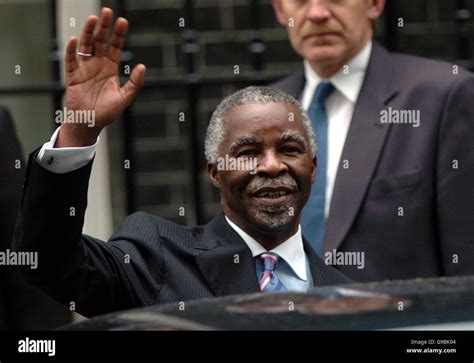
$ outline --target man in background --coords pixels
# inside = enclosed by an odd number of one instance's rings
[[[271,0],[278,22],[286,27],[292,47],[304,60],[304,69],[272,85],[289,93],[301,101],[310,116],[318,138],[318,173],[310,198],[303,211],[302,230],[314,248],[325,260],[355,280],[361,281],[469,274],[474,274],[474,194],[471,189],[474,178],[474,109],[474,78],[472,74],[452,64],[388,52],[373,39],[374,24],[383,11],[385,0]],[[364,265],[351,263],[359,254],[363,257]]]

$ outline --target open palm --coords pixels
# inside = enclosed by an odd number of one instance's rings
[[[76,134],[81,132],[98,135],[103,128],[114,121],[133,100],[144,83],[145,66],[141,64],[137,65],[133,70],[128,81],[122,87],[119,78],[119,63],[122,50],[128,30],[128,21],[123,18],[118,18],[115,23],[110,40],[109,37],[113,20],[113,11],[108,8],[102,8],[100,18],[93,16],[88,18],[81,35],[79,47],[79,52],[77,52],[77,38],[72,37],[67,44],[65,61],[66,69],[66,106],[68,110],[76,111],[95,111],[95,125],[92,131],[87,125],[66,125],[70,128],[74,128]]]

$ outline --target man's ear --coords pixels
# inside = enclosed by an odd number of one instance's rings
[[[217,167],[217,164],[213,163],[215,164],[208,163],[207,166],[207,170],[209,178],[213,186],[217,188],[218,189],[220,189],[220,179]]]
[[[317,164],[317,160],[316,157],[312,159],[312,183],[314,183],[316,179]]]
[[[372,0],[370,5],[367,11],[367,15],[368,17],[372,22],[377,20],[380,16],[385,6],[385,0]]]
[[[282,3],[283,0],[271,0],[272,5],[275,13],[275,15],[278,21],[282,26],[287,27],[288,25],[288,19],[283,12]]]

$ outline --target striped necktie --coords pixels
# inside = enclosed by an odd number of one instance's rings
[[[261,292],[270,292],[287,291],[286,287],[282,283],[278,277],[277,273],[275,270],[278,264],[279,260],[279,256],[274,253],[264,253],[258,256],[263,266],[262,272],[259,278],[259,284]]]
[[[328,122],[325,104],[326,99],[335,88],[330,82],[324,82],[319,84],[316,90],[308,112],[314,129],[316,134],[318,147],[317,156],[317,161],[316,180],[312,187],[310,196],[302,212],[301,223],[302,231],[303,235],[307,238],[314,250],[321,256],[323,252],[323,241],[325,233],[325,212],[326,182],[328,143]]]

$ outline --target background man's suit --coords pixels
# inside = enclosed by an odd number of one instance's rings
[[[474,195],[473,191],[474,169],[474,75],[447,63],[398,54],[390,54],[375,41],[362,88],[357,101],[339,165],[328,217],[324,245],[324,251],[365,251],[365,269],[359,269],[355,266],[338,266],[339,270],[356,281],[366,281],[463,274],[474,274]],[[380,122],[380,112],[389,107],[396,110],[420,110],[421,127],[415,128],[408,124],[384,124]],[[305,83],[304,73],[300,72],[272,85],[300,99]],[[348,168],[344,168],[343,160],[348,160]]]
[[[0,266],[0,329],[50,329],[67,323],[70,319],[70,312],[37,289],[28,285],[19,272],[12,266]],[[0,250],[4,251],[9,248],[12,240],[15,223],[20,203],[25,168],[20,144],[16,134],[13,121],[7,109],[0,106],[0,234]],[[21,161],[21,169],[16,168],[16,161]]]
[[[54,174],[39,165],[33,152],[29,159],[19,222],[15,234],[14,246],[16,250],[38,251],[40,263],[37,270],[24,269],[24,274],[29,281],[68,306],[74,301],[78,313],[89,316],[124,309],[154,304],[259,291],[255,263],[249,248],[242,239],[225,220],[224,214],[219,213],[208,225],[188,228],[149,214],[137,213],[129,216],[107,243],[81,234],[87,202],[87,190],[92,162],[81,168],[65,174]],[[326,266],[305,241],[304,245],[308,257],[315,286],[350,282],[347,278],[331,267]],[[71,216],[71,207],[76,208]]]

